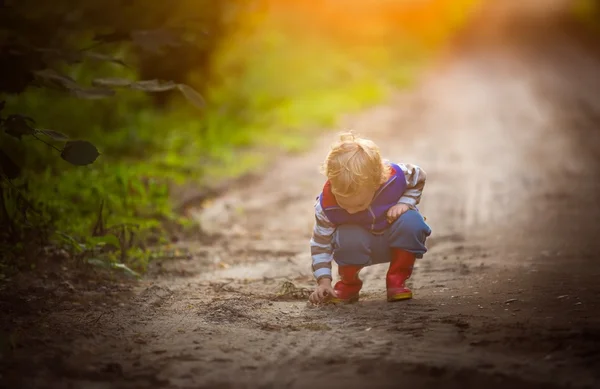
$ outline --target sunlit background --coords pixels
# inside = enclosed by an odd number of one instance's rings
[[[450,45],[467,22],[482,0],[268,0],[217,2],[211,0],[135,1],[90,1],[74,10],[67,0],[47,2],[32,0],[12,3],[29,22],[21,27],[38,33],[30,38],[39,47],[85,48],[103,55],[121,59],[128,65],[88,59],[71,65],[58,60],[49,63],[84,86],[99,77],[172,80],[192,86],[204,97],[204,108],[198,108],[176,91],[157,93],[120,89],[115,97],[89,100],[74,98],[61,91],[30,87],[20,95],[4,95],[7,104],[4,113],[18,113],[35,118],[37,128],[50,129],[93,142],[102,154],[95,163],[84,167],[74,167],[60,159],[55,149],[33,139],[18,140],[3,133],[2,140],[6,154],[23,168],[22,176],[3,188],[11,220],[17,225],[23,222],[17,192],[23,193],[37,211],[26,210],[28,224],[21,227],[22,236],[35,235],[36,227],[51,226],[53,233],[45,239],[62,241],[77,256],[113,245],[113,249],[101,249],[95,260],[124,261],[134,270],[143,271],[155,248],[181,236],[195,226],[180,213],[182,202],[208,186],[258,170],[279,152],[299,152],[307,148],[318,132],[335,129],[340,116],[366,108],[416,84],[421,73]],[[575,1],[574,12],[593,27],[597,9],[594,1]],[[0,256],[14,255],[14,244],[6,243]],[[131,42],[132,31],[158,31],[144,37],[139,35]]]

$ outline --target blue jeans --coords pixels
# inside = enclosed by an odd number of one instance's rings
[[[359,265],[366,266],[381,263],[391,262],[391,248],[398,248],[415,254],[417,258],[422,258],[427,251],[425,240],[431,234],[431,230],[419,212],[414,210],[409,210],[403,214],[395,221],[381,234],[374,234],[362,227],[357,225],[347,224],[338,226],[334,234],[333,243],[333,258],[338,265]]]

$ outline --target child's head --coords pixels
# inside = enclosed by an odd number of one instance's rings
[[[339,205],[350,213],[360,212],[369,206],[374,194],[381,184],[385,182],[389,175],[389,167],[383,162],[378,148],[373,141],[357,137],[351,133],[342,133],[338,141],[332,145],[323,165],[323,172],[330,181],[331,189]]]

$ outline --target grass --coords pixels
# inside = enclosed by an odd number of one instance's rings
[[[150,97],[133,91],[123,92],[113,99],[102,101],[83,101],[65,97],[45,90],[32,90],[17,99],[9,100],[7,107],[14,111],[35,117],[40,126],[64,132],[72,137],[88,139],[98,146],[101,156],[93,165],[80,168],[70,166],[58,157],[57,152],[34,140],[21,144],[12,139],[2,139],[13,151],[13,157],[29,168],[25,177],[16,183],[17,187],[27,181],[29,197],[42,214],[30,219],[42,227],[50,226],[54,242],[69,249],[73,256],[114,264],[125,262],[135,271],[143,272],[152,256],[151,247],[168,244],[178,232],[193,227],[189,221],[174,212],[172,185],[193,183],[201,185],[239,176],[266,166],[277,152],[297,153],[309,148],[316,135],[326,129],[335,129],[340,115],[359,111],[387,99],[394,90],[411,87],[430,52],[395,35],[373,41],[343,40],[308,32],[303,23],[293,23],[280,15],[272,15],[260,21],[258,28],[246,30],[226,40],[214,58],[211,77],[205,92],[207,107],[200,112],[176,95],[165,109],[153,108]],[[71,76],[88,81],[95,74],[135,78],[135,74],[121,67],[87,68],[85,64],[72,70]],[[194,85],[207,74],[191,74],[189,83]],[[19,218],[18,204],[12,204],[11,213]],[[99,219],[102,227],[98,233]]]

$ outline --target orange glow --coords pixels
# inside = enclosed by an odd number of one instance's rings
[[[356,42],[367,41],[388,40],[402,36],[422,44],[435,45],[448,36],[453,34],[469,15],[480,0],[374,0],[370,1],[358,0],[266,0],[270,12],[286,19],[286,23],[291,23],[297,28],[302,29],[308,34],[321,34]]]

